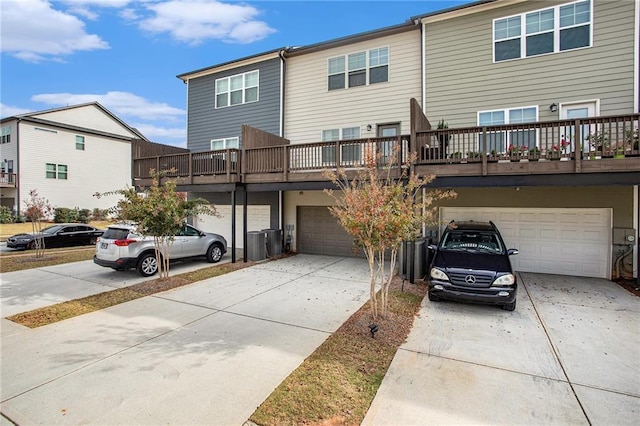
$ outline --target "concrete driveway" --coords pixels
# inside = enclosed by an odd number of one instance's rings
[[[492,307],[470,305],[452,302],[430,302],[426,299],[407,341],[397,353],[364,421],[365,425],[485,424],[553,424],[634,425],[640,423],[640,299],[610,281],[600,279],[521,273],[517,309],[512,313]]]
[[[0,409],[4,417],[0,423],[8,425],[8,419],[19,424],[171,424],[242,425],[254,411],[287,376],[368,299],[368,265],[364,259],[298,255],[293,257],[265,263],[179,288],[32,330],[15,325],[12,333],[2,333]]]

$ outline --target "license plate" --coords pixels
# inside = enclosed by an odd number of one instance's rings
[[[108,245],[108,243],[103,243],[105,242],[101,243],[101,248],[103,249],[107,249]]]

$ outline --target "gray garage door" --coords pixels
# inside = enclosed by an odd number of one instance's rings
[[[297,234],[298,238],[297,249],[299,253],[328,255],[341,256],[354,256],[352,250],[353,240],[338,223],[336,218],[332,216],[327,207],[323,206],[299,206],[297,209]],[[361,251],[359,250],[358,257]]]

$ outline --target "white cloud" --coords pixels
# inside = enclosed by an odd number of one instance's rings
[[[104,94],[85,94],[55,93],[34,95],[31,100],[44,103],[55,106],[60,106],[78,104],[97,101],[108,109],[120,118],[126,117],[152,121],[157,120],[165,120],[174,121],[183,120],[187,113],[182,109],[176,108],[164,103],[155,103],[129,92],[112,91]]]
[[[11,106],[0,103],[0,117],[4,118],[32,112],[33,111],[28,109],[12,106]]]
[[[88,34],[85,29],[85,24],[75,16],[53,9],[50,3],[44,0],[0,1],[0,24],[2,28],[2,37],[1,50],[26,61],[39,61],[45,59],[54,59],[80,51],[87,51],[99,49],[108,49],[109,45],[98,36],[94,34]]]
[[[186,142],[187,136],[185,127],[175,127],[171,128],[159,126],[147,123],[133,123],[135,124],[127,123],[132,127],[136,129],[151,141],[163,141],[160,143],[170,144],[172,145],[186,147]]]
[[[255,20],[260,13],[255,7],[239,4],[228,4],[217,1],[205,0],[171,0],[161,3],[146,3],[146,7],[154,15],[138,22],[140,29],[153,33],[168,33],[179,41],[193,44],[197,44],[209,39],[220,39],[226,41],[240,43],[248,43],[262,39],[276,31],[263,21]]]

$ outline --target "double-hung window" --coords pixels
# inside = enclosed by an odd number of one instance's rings
[[[11,126],[6,126],[1,128],[1,138],[0,142],[1,144],[10,143],[11,130]]]
[[[239,137],[232,137],[230,138],[215,139],[211,140],[211,151],[217,150],[234,149],[239,149]]]
[[[389,52],[388,47],[383,47],[331,58],[328,59],[327,71],[328,77],[328,91],[354,87],[380,83],[388,81],[388,74]]]
[[[76,150],[85,150],[85,137],[83,136],[76,135],[75,138],[75,142]]]
[[[511,147],[523,148],[529,150],[537,146],[537,133],[535,129],[522,128],[522,129],[503,130],[491,131],[486,132],[486,152],[505,152]],[[478,113],[478,125],[482,127],[537,122],[538,116],[538,108],[535,106],[529,107],[516,108],[488,111],[483,111]],[[483,146],[485,132],[479,135],[480,148]]]
[[[258,101],[259,83],[259,70],[222,78],[216,80],[215,84],[216,98],[216,108],[221,108],[236,105],[254,102]]]
[[[494,51],[494,62],[535,56],[550,53],[554,53],[591,46],[592,40],[592,21],[591,0],[584,0],[494,20],[493,25]]]
[[[46,163],[46,179],[56,179],[67,180],[68,176],[68,166],[66,165],[50,163]]]
[[[360,138],[360,127],[350,127],[348,128],[322,130],[322,142],[358,139]],[[361,143],[341,143],[341,164],[348,163],[360,162],[361,158]],[[322,160],[323,164],[336,164],[335,146],[322,146]]]

